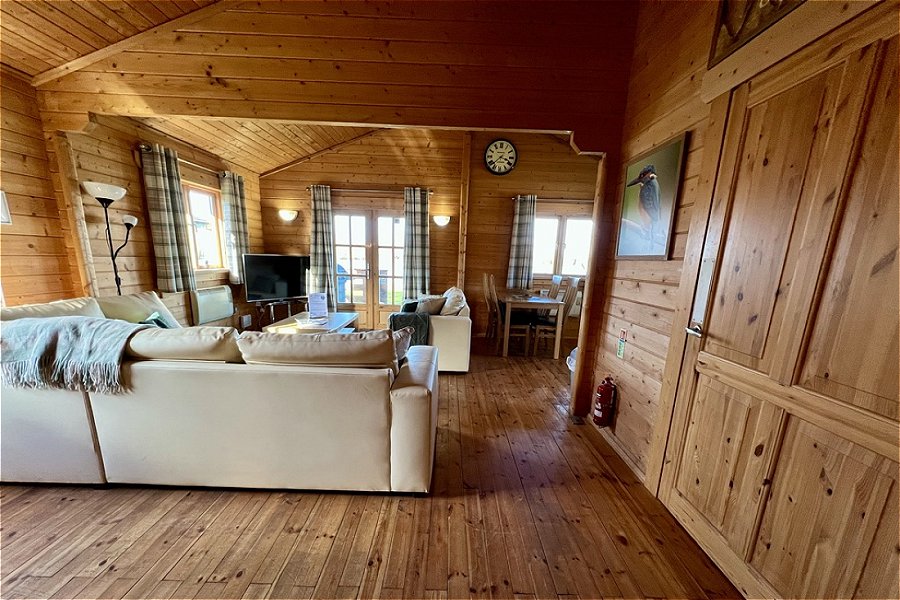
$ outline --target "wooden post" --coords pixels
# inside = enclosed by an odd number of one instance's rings
[[[606,279],[605,258],[608,246],[607,228],[602,220],[603,214],[603,202],[606,184],[608,156],[603,154],[599,161],[595,188],[592,220],[594,228],[591,251],[588,258],[587,273],[583,294],[581,315],[578,338],[579,355],[574,373],[572,394],[569,410],[571,418],[577,423],[589,412],[592,399],[591,393],[593,378],[594,349],[588,347],[591,340],[591,328],[598,329],[603,325],[594,315],[595,295],[601,291]]]
[[[65,213],[75,242],[74,247],[78,269],[81,290],[84,295],[98,296],[99,292],[83,205],[74,152],[66,133],[59,131],[53,134],[53,142],[59,170],[61,189],[65,205]]]
[[[465,282],[466,262],[467,230],[468,211],[470,180],[471,148],[472,136],[471,132],[465,132],[463,138],[462,158],[460,188],[459,223],[458,252],[457,287],[464,289]]]

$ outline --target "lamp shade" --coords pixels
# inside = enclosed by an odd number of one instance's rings
[[[434,223],[438,226],[443,227],[449,224],[451,217],[447,215],[434,215],[432,218]]]
[[[132,215],[125,215],[122,219],[124,225],[129,229],[135,227],[139,222],[138,218]]]
[[[294,221],[297,217],[299,213],[297,210],[285,209],[279,209],[278,214],[279,218],[283,221],[288,222]]]
[[[97,182],[85,181],[81,183],[85,191],[91,196],[97,199],[102,199],[112,201],[118,200],[125,196],[126,192],[126,188],[110,184]]]

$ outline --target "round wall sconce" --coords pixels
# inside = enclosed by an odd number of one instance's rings
[[[447,215],[434,215],[432,218],[434,223],[439,227],[444,227],[450,223],[451,217]]]
[[[278,215],[281,220],[285,222],[292,222],[298,217],[299,211],[295,210],[287,209],[278,209]]]

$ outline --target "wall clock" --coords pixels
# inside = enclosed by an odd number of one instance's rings
[[[496,175],[504,175],[509,173],[515,166],[518,158],[516,148],[509,140],[503,139],[498,139],[493,141],[486,147],[484,155],[485,165],[489,172]]]

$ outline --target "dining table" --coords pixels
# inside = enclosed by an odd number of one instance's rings
[[[504,321],[503,344],[502,356],[507,358],[510,333],[511,313],[515,310],[551,310],[555,308],[559,312],[563,307],[563,300],[534,293],[534,291],[509,289],[497,294],[499,302],[506,306]],[[564,319],[557,319],[554,341],[554,359],[559,359],[560,353]]]

